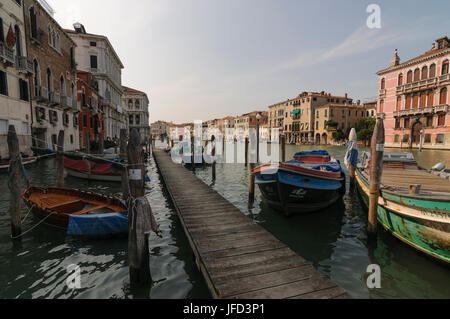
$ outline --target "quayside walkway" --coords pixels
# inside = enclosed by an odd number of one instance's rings
[[[182,166],[173,162],[168,153],[154,149],[153,154],[163,180],[175,207],[195,256],[197,265],[202,274],[213,297],[218,298],[256,299],[317,298],[351,298],[344,290],[318,272],[315,268],[263,228],[255,223],[227,200]]]

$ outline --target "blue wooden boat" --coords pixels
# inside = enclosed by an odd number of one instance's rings
[[[294,160],[288,162],[275,165],[266,165],[256,168],[253,172],[255,175],[255,182],[259,187],[262,194],[263,201],[276,210],[281,211],[287,216],[297,213],[308,213],[321,210],[333,204],[340,199],[346,192],[345,174],[337,160],[331,158],[327,151],[320,151],[320,153],[316,152],[305,152],[297,153]]]
[[[450,181],[431,174],[419,167],[412,154],[408,153],[385,153],[384,158],[382,183],[378,207],[378,221],[384,229],[403,242],[417,250],[444,263],[450,263]],[[370,175],[370,153],[363,153],[358,162],[356,173],[356,178],[358,189],[364,203],[369,205]]]

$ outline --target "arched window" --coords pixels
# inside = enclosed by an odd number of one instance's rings
[[[430,67],[429,72],[429,77],[430,79],[436,77],[436,64],[433,63]]]
[[[81,96],[81,106],[85,106],[83,107],[87,106],[87,101],[86,96],[85,89],[83,86]]]
[[[408,71],[407,76],[407,83],[412,83],[413,75],[412,71],[410,71],[412,70]]]
[[[407,110],[411,108],[412,97],[411,95],[407,95],[406,98],[405,109]]]
[[[420,105],[419,105],[421,108],[426,106],[427,95],[426,92],[421,92],[420,95]]]
[[[416,70],[415,68],[414,75],[414,79],[413,81],[415,82],[420,80],[420,70],[418,67]]]
[[[65,81],[63,75],[61,75],[60,78],[60,92],[61,96],[66,96],[66,92]]]
[[[380,103],[380,109],[379,113],[383,113],[384,111],[384,100],[381,100]]]
[[[30,19],[31,37],[35,39],[37,39],[38,30],[37,27],[37,17],[33,7],[32,6],[29,10]]]
[[[401,74],[403,73],[399,74],[398,79],[398,86],[402,86],[403,84],[403,74]]]
[[[40,96],[41,90],[40,91],[41,81],[41,75],[39,65],[36,59],[34,59],[33,62],[34,76],[33,74],[34,90],[34,96],[36,97]]]
[[[449,60],[445,60],[442,65],[442,75],[445,75],[449,73]]]
[[[430,107],[434,106],[434,91],[432,90],[428,92],[428,99],[427,106]]]
[[[21,33],[20,29],[18,25],[16,25],[14,26],[14,30],[16,41],[16,55],[19,56],[23,56],[22,46],[22,42]]]
[[[396,110],[399,111],[401,110],[401,106],[402,98],[400,95],[397,99]]]
[[[440,94],[440,103],[439,103],[440,105],[447,104],[447,87],[446,89],[445,87],[441,89]]]
[[[47,86],[49,94],[53,91],[53,85],[52,80],[53,82],[51,70],[48,67],[47,69]]]
[[[128,106],[129,110],[131,110],[133,106],[133,102],[132,99],[129,99],[128,102]]]
[[[52,39],[52,30],[50,25],[48,25],[48,42],[50,46],[53,46]]]
[[[413,109],[418,108],[419,104],[419,96],[418,94],[414,94],[413,97],[413,103],[412,107]]]
[[[426,66],[425,65],[422,69],[422,73],[421,80],[426,80],[428,77],[428,67]]]
[[[136,109],[140,109],[140,102],[141,101],[137,100],[135,102],[135,107]]]

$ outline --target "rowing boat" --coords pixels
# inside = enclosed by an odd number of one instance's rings
[[[110,162],[95,162],[91,160],[79,158],[74,157],[70,158],[66,156],[64,158],[64,166],[65,170],[69,176],[75,177],[88,180],[100,181],[115,182],[122,182],[121,170]]]
[[[450,181],[436,176],[420,168],[411,153],[384,153],[383,171],[378,208],[378,221],[384,229],[403,242],[417,250],[442,262],[450,263]],[[370,153],[363,153],[357,165],[356,178],[358,189],[365,204],[369,206],[370,188]]]
[[[127,209],[120,199],[111,196],[103,195],[81,190],[65,188],[47,187],[29,187],[22,195],[23,200],[37,217],[47,224],[67,230],[67,234],[79,236],[95,236],[112,235],[122,233],[126,233],[128,229]]]
[[[27,166],[33,164],[37,162],[37,157],[30,157],[26,158],[22,158],[22,162],[23,166]],[[4,171],[9,169],[10,164],[9,161],[1,161],[0,164],[0,171]]]

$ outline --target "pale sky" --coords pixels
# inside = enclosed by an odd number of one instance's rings
[[[107,35],[124,65],[122,84],[146,92],[150,101],[150,121],[165,120],[179,123],[233,116],[256,110],[266,110],[268,106],[288,98],[293,98],[303,91],[325,91],[338,95],[349,94],[355,101],[377,97],[377,79],[376,72],[388,66],[394,50],[398,49],[403,62],[430,49],[433,41],[442,36],[450,36],[450,1],[431,0],[427,1],[401,0],[396,1],[332,0],[163,0],[46,0],[56,11],[55,19],[65,28],[72,28],[74,22],[83,23],[88,33]],[[381,7],[381,29],[369,29],[365,23],[369,15],[365,9],[373,2]]]

